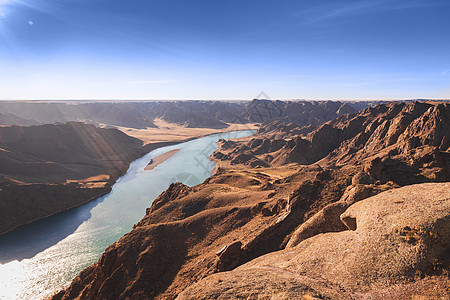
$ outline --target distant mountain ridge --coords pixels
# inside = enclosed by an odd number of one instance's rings
[[[242,119],[260,123],[276,120],[281,120],[285,122],[291,122],[303,126],[309,125],[314,126],[321,125],[324,121],[334,119],[342,115],[357,112],[354,108],[344,102],[336,101],[287,101],[255,99],[247,104],[242,115]]]
[[[8,113],[4,114],[5,113],[0,113],[0,126],[9,125],[14,125],[29,126],[38,125],[41,123],[35,120],[27,119],[26,119],[13,114]]]
[[[280,120],[305,125],[317,126],[324,122],[345,114],[357,112],[350,104],[337,101],[286,101],[253,99],[253,101],[162,101],[136,102],[48,102],[0,101],[0,112],[4,114],[12,114],[20,118],[34,120],[39,124],[46,124],[63,123],[71,121],[80,121],[100,125],[120,126],[141,129],[158,127],[152,122],[158,117],[165,121],[193,128],[213,128],[217,129],[226,128],[228,123],[261,123],[274,120]],[[4,125],[15,125],[11,121]],[[18,125],[24,125],[18,118]]]

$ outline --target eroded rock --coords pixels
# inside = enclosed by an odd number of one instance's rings
[[[217,257],[216,264],[216,271],[219,272],[227,271],[231,270],[236,267],[239,261],[240,254],[242,253],[242,242],[238,241],[235,242],[229,245],[224,246],[223,248],[216,253]]]
[[[347,228],[341,221],[339,217],[347,209],[348,205],[344,202],[336,202],[328,205],[323,209],[301,225],[293,234],[285,248],[290,248],[294,247],[304,240],[311,237],[321,233],[332,232],[337,232],[347,230]]]
[[[353,231],[321,234],[305,240],[295,247],[265,255],[239,267],[234,270],[205,278],[182,293],[178,299],[189,299],[192,295],[204,299],[209,299],[221,294],[228,295],[232,292],[235,298],[250,296],[257,298],[276,295],[271,285],[287,287],[285,291],[289,297],[301,297],[307,292],[324,297],[347,299],[357,294],[368,293],[377,294],[377,290],[382,290],[395,285],[400,288],[428,276],[448,273],[450,244],[450,183],[436,183],[414,185],[388,191],[354,204],[342,215],[342,219],[349,218],[356,219],[357,228]],[[449,290],[434,291],[439,295],[445,295]]]

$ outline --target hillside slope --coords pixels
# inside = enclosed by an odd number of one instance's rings
[[[426,104],[420,103],[400,104],[393,103],[366,109],[359,113],[340,117],[303,136],[286,133],[286,141],[277,149],[264,129],[248,141],[223,141],[215,156],[223,154],[216,174],[200,185],[190,188],[181,184],[174,184],[154,201],[144,217],[131,232],[109,247],[98,261],[79,274],[68,288],[55,295],[53,299],[95,298],[116,299],[174,299],[190,286],[181,298],[198,298],[233,297],[234,293],[248,297],[247,289],[256,296],[276,296],[282,285],[300,295],[352,299],[359,293],[376,295],[386,289],[397,289],[394,293],[404,293],[408,287],[393,284],[411,282],[418,295],[427,296],[432,282],[437,281],[435,294],[444,295],[449,284],[447,277],[438,277],[448,272],[448,227],[449,214],[444,197],[449,184],[413,187],[414,191],[428,190],[444,191],[435,195],[427,191],[406,204],[413,214],[419,214],[420,207],[413,209],[416,202],[427,208],[438,200],[441,215],[423,216],[423,221],[408,225],[393,222],[385,226],[398,227],[413,245],[403,244],[397,234],[392,242],[383,244],[389,254],[397,248],[404,249],[399,255],[384,257],[383,263],[395,265],[397,259],[408,261],[410,253],[420,249],[419,257],[395,274],[394,269],[382,269],[362,263],[356,252],[350,252],[347,260],[338,261],[335,257],[342,248],[321,254],[311,250],[311,255],[304,258],[292,259],[298,249],[318,249],[313,241],[323,240],[323,245],[336,244],[335,239],[322,238],[332,231],[348,238],[348,244],[358,248],[361,244],[378,243],[359,220],[366,220],[367,209],[353,210],[353,204],[384,191],[419,183],[448,181],[450,177],[448,142],[450,137],[447,124],[450,107],[446,104]],[[319,269],[336,268],[329,276],[337,276],[342,265],[346,265],[350,261],[356,269],[359,263],[362,268],[361,278],[352,284],[315,273],[299,274],[313,269],[315,261]],[[262,160],[267,154],[275,157],[265,165],[248,166],[252,160]],[[380,206],[380,216],[390,212],[395,219],[397,212]],[[432,247],[434,232],[440,237],[438,249]],[[399,199],[411,191],[401,189],[393,195]],[[268,254],[278,250],[288,251],[274,259]],[[361,232],[368,235],[358,240],[353,236]],[[420,229],[437,225],[439,229],[428,231]],[[431,241],[420,239],[430,231]],[[273,272],[267,269],[253,270],[267,264]],[[309,269],[301,269],[302,264],[309,264]],[[387,230],[380,225],[380,232]],[[416,270],[421,274],[414,276]],[[234,269],[231,273],[222,273]]]
[[[219,294],[221,299],[260,298],[309,299],[440,299],[449,295],[450,282],[447,269],[442,268],[449,264],[450,236],[450,183],[434,183],[413,185],[385,192],[355,204],[341,215],[345,223],[347,218],[357,223],[357,227],[342,232],[319,235],[304,241],[295,247],[265,255],[231,271],[210,276],[185,290],[177,299],[216,299]]]
[[[46,125],[26,127],[18,126],[0,127],[0,217],[2,221],[0,227],[0,234],[13,229],[18,226],[80,204],[109,191],[112,185],[127,169],[130,162],[149,151],[148,147],[144,149],[140,140],[130,137],[116,129],[101,129],[89,124],[71,122],[59,125]]]
[[[14,125],[27,126],[39,125],[39,122],[38,122],[34,120],[27,119],[17,116],[13,114],[8,114],[0,113],[0,126],[10,125]]]

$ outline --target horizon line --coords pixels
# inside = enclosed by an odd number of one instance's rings
[[[281,101],[356,101],[360,102],[367,101],[414,101],[450,101],[450,98],[384,98],[362,99],[352,99],[338,98],[324,99],[290,98],[279,99],[275,98],[264,98],[242,99],[188,99],[190,98],[182,99],[175,99],[177,98],[169,99],[88,99],[85,98],[81,99],[0,99],[0,102],[74,102],[72,101],[81,102],[153,102],[162,101],[160,102],[169,101],[219,101],[223,102],[240,101],[266,100]]]

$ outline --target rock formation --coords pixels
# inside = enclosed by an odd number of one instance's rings
[[[305,126],[309,125],[316,126],[321,124],[324,122],[349,113],[354,113],[357,111],[351,105],[338,101],[276,101],[259,99],[255,99],[246,106],[242,116],[243,119],[258,123],[262,123],[275,120],[280,120],[288,123],[291,122],[296,124],[299,126]]]
[[[216,153],[215,158],[222,161],[229,161],[231,165],[238,164],[250,165],[255,161],[261,161],[271,165],[283,165],[289,163],[310,164],[319,162],[324,165],[341,165],[357,164],[369,159],[375,159],[375,153],[386,162],[397,157],[410,155],[415,156],[412,160],[421,163],[427,156],[430,161],[448,161],[443,157],[438,158],[435,156],[446,156],[450,145],[448,139],[450,128],[449,104],[445,103],[437,104],[415,102],[410,104],[400,103],[383,104],[375,107],[370,107],[358,113],[343,116],[325,123],[315,130],[306,134],[297,134],[303,127],[292,124],[270,123],[262,127],[257,134],[249,141],[235,143],[231,145],[222,145],[221,149]],[[245,160],[239,158],[245,156]]]
[[[395,285],[406,285],[400,295],[394,292],[388,293],[384,299],[392,299],[420,297],[437,299],[448,294],[448,268],[450,260],[450,183],[438,183],[436,184],[418,184],[385,192],[352,205],[341,215],[342,219],[356,219],[356,228],[338,233],[326,233],[305,240],[295,247],[265,255],[239,267],[232,271],[212,275],[190,287],[178,296],[177,299],[215,299],[220,295],[221,299],[276,297],[286,299],[300,299],[308,296],[317,299],[361,298],[368,294],[372,294]],[[424,288],[413,288],[415,283],[420,286],[421,280],[427,276],[439,276],[436,280],[442,284]]]

